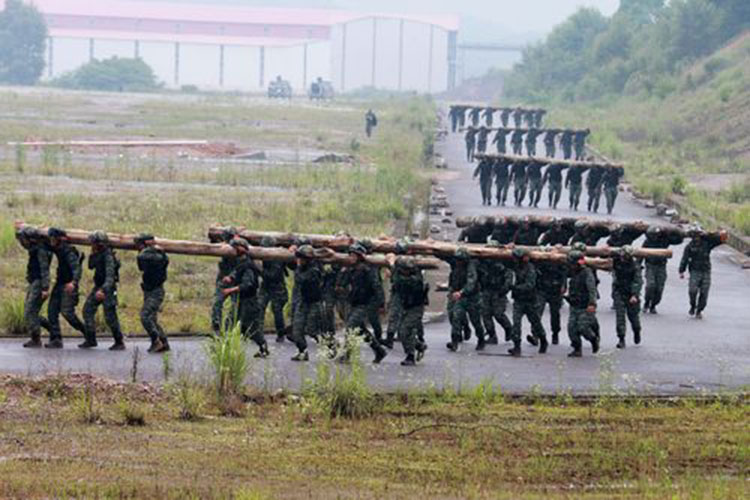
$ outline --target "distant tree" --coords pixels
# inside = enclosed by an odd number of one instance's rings
[[[96,60],[86,64],[73,71],[63,75],[53,81],[51,85],[67,88],[112,91],[151,91],[160,87],[152,68],[141,59],[120,58],[116,56],[102,61]]]
[[[673,67],[682,61],[696,58],[712,52],[721,41],[720,31],[723,18],[723,11],[712,3],[706,0],[673,0],[669,6],[668,20],[662,28],[668,32],[669,45],[668,50]]]
[[[0,82],[15,84],[31,85],[36,83],[42,74],[45,65],[44,54],[48,30],[42,14],[32,5],[25,4],[20,0],[6,0],[4,9],[0,14]]]
[[[711,0],[711,3],[722,9],[722,26],[721,33],[722,37],[721,42],[725,41],[750,28],[750,1],[746,0]]]

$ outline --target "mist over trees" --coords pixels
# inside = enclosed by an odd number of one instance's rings
[[[517,64],[505,81],[505,94],[511,97],[530,99],[558,97],[568,100],[596,99],[609,94],[645,94],[663,96],[673,91],[672,75],[696,59],[709,54],[738,34],[750,28],[750,2],[746,0],[673,0],[668,3],[663,0],[621,0],[619,10],[610,18],[606,18],[595,9],[582,8],[553,30],[543,42],[526,48],[521,62]]]
[[[42,74],[45,66],[44,56],[47,36],[47,27],[42,15],[34,6],[25,4],[20,0],[6,0],[5,9],[0,12],[0,82],[13,84],[30,85],[36,83]]]

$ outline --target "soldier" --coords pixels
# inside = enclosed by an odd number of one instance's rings
[[[466,113],[469,107],[465,106],[458,106],[457,114],[458,118],[458,128],[459,130],[464,128],[465,127],[466,117]]]
[[[533,110],[529,110],[525,111],[524,115],[524,119],[526,123],[528,128],[531,129],[535,127],[536,119],[536,110],[531,109]]]
[[[565,187],[569,189],[569,209],[577,211],[579,206],[582,189],[582,179],[583,173],[589,168],[584,166],[574,165],[569,168],[565,180]]]
[[[507,129],[508,125],[508,121],[511,113],[513,110],[509,108],[501,108],[500,112],[500,116],[503,128]]]
[[[291,317],[293,318],[300,301],[300,289],[296,285],[296,263],[294,263],[289,265],[289,267],[295,270],[294,278],[295,276],[294,284],[292,288],[291,307]],[[294,241],[292,246],[288,249],[295,254],[297,249],[305,245],[311,245],[310,239],[303,237],[297,237]]]
[[[610,247],[623,247],[632,244],[646,232],[647,225],[641,221],[636,221],[628,224],[617,224],[612,227],[610,235],[606,243]]]
[[[320,266],[313,261],[315,255],[313,247],[309,245],[304,245],[295,251],[296,263],[296,270],[295,279],[300,291],[300,300],[293,319],[293,339],[298,351],[291,361],[308,361],[309,357],[305,335],[311,332],[314,338],[322,333],[323,307],[322,303],[323,297],[323,276]]]
[[[680,279],[684,279],[684,274],[687,269],[690,273],[689,282],[690,316],[695,315],[696,319],[703,319],[702,314],[707,304],[711,281],[711,265],[710,254],[713,249],[727,241],[727,234],[724,230],[716,234],[705,234],[701,228],[696,226],[689,231],[690,241],[685,247],[679,268]]]
[[[590,168],[586,181],[586,186],[588,195],[587,208],[589,212],[593,211],[597,214],[599,206],[602,190],[602,179],[605,168],[597,165]]]
[[[507,159],[502,158],[495,160],[493,167],[493,174],[495,178],[496,192],[496,202],[498,206],[501,205],[505,206],[507,201],[508,192],[510,184],[510,175],[509,168],[511,164]]]
[[[562,193],[563,181],[562,171],[568,168],[568,164],[552,163],[546,169],[542,180],[542,184],[548,183],[548,194],[549,198],[548,203],[551,208],[556,209]]]
[[[477,134],[477,151],[482,154],[485,154],[487,150],[488,136],[490,129],[484,126],[481,126]]]
[[[603,224],[591,224],[585,220],[577,220],[574,225],[575,231],[570,241],[571,245],[577,243],[581,243],[585,246],[596,246],[601,239],[610,235],[611,231],[609,227]]]
[[[534,129],[532,128],[528,130],[525,139],[526,150],[528,156],[536,156],[536,152],[537,140],[539,136],[543,133],[540,129]]]
[[[492,219],[482,216],[477,218],[477,223],[471,225],[463,229],[459,235],[458,240],[460,242],[464,242],[474,244],[485,244],[492,233],[495,227]]]
[[[569,160],[572,155],[572,148],[574,133],[574,131],[570,130],[563,130],[560,140],[560,144],[563,150],[564,159]]]
[[[378,279],[376,271],[365,259],[367,251],[363,245],[356,243],[350,247],[349,253],[356,257],[356,263],[345,275],[342,285],[349,289],[349,304],[351,308],[347,322],[347,332],[364,336],[376,355],[373,362],[378,365],[387,354],[386,349],[381,345],[377,336],[370,333],[366,326],[366,322],[370,315],[374,299],[377,295],[377,289],[382,286]],[[348,360],[348,352],[345,356],[344,361]]]
[[[482,111],[482,108],[478,107],[473,107],[472,109],[471,107],[469,114],[472,124],[473,128],[477,128],[479,127],[480,119],[480,115]]]
[[[402,366],[415,366],[418,359],[422,357],[426,347],[420,335],[425,303],[425,285],[422,274],[412,257],[401,256],[396,259],[393,276],[393,290],[401,302],[402,313],[399,325],[399,335],[406,357],[401,363]]]
[[[522,220],[513,238],[513,244],[524,246],[536,246],[538,242],[540,234],[539,226],[531,221],[530,217],[525,216]]]
[[[95,231],[89,237],[92,247],[88,262],[88,268],[94,271],[94,286],[83,305],[83,319],[86,333],[84,342],[77,347],[84,349],[92,348],[97,346],[95,317],[99,305],[103,306],[105,322],[110,330],[114,339],[114,343],[109,349],[113,351],[125,350],[124,339],[120,327],[117,311],[117,285],[119,281],[119,272],[120,264],[114,251],[109,245],[108,235],[101,231]]]
[[[547,158],[554,158],[556,154],[556,144],[555,139],[556,135],[560,133],[560,129],[548,129],[544,134],[543,142],[544,142],[546,153]]]
[[[491,239],[496,241],[502,245],[512,244],[514,240],[520,225],[518,218],[514,216],[507,216],[497,223],[495,224],[491,234]]]
[[[537,208],[542,195],[542,191],[544,185],[542,173],[542,168],[544,167],[545,163],[537,161],[531,161],[527,169],[527,175],[529,186],[529,207]]]
[[[336,288],[337,282],[341,273],[341,266],[338,264],[327,264],[322,267],[323,281],[323,306],[324,308],[322,325],[323,331],[328,337],[334,336],[336,329],[336,310],[339,303],[339,299]]]
[[[668,259],[665,257],[648,257],[645,259],[646,267],[646,286],[644,310],[648,311],[652,314],[656,314],[656,307],[661,301],[665,284],[667,279],[667,263]],[[642,248],[665,249],[672,245],[677,245],[683,242],[683,238],[679,231],[668,231],[657,226],[652,226],[647,229],[645,241]]]
[[[512,270],[507,267],[499,260],[482,259],[478,265],[478,274],[481,293],[481,314],[487,337],[486,344],[499,344],[494,322],[498,321],[505,333],[505,342],[511,341],[512,336],[512,324],[506,313],[508,300],[507,295],[512,288],[514,275]],[[501,246],[496,240],[490,240],[487,246],[495,248]]]
[[[455,105],[450,107],[449,115],[451,122],[451,130],[454,134],[458,130],[459,116],[459,112],[463,112],[460,107]]]
[[[388,349],[393,349],[396,336],[400,331],[400,326],[403,316],[403,298],[399,294],[399,290],[396,284],[397,274],[401,271],[400,266],[408,262],[408,259],[396,259],[392,267],[390,297],[388,308],[388,322],[386,332],[386,339],[383,343]],[[408,248],[408,242],[399,239],[396,243],[395,254],[399,256],[406,255]]]
[[[570,306],[570,311],[567,328],[573,351],[567,356],[572,357],[582,357],[582,337],[592,344],[592,352],[597,353],[599,348],[598,323],[596,319],[597,295],[595,280],[593,273],[585,264],[584,253],[575,249],[568,254],[568,261],[570,268],[566,299]]]
[[[262,281],[259,296],[259,300],[261,323],[263,331],[265,330],[264,324],[266,311],[270,303],[271,306],[277,337],[276,341],[279,343],[284,342],[286,329],[284,315],[284,308],[289,299],[289,295],[286,283],[286,279],[288,275],[288,268],[284,263],[265,260],[262,264]],[[268,248],[273,248],[278,244],[274,238],[266,236],[261,239],[261,247]]]
[[[526,129],[515,129],[511,135],[511,142],[512,150],[514,155],[521,155],[523,146],[523,138],[526,133]]]
[[[474,162],[474,156],[476,144],[476,137],[478,130],[473,127],[469,127],[466,129],[465,140],[467,156],[467,162]]]
[[[518,107],[513,110],[512,115],[514,123],[515,128],[517,129],[521,128],[522,124],[522,121],[524,113],[523,109],[519,107]]]
[[[534,126],[537,128],[542,128],[542,123],[544,115],[546,115],[547,111],[542,109],[537,109],[534,114]]]
[[[166,253],[156,244],[154,236],[147,234],[140,234],[134,240],[136,247],[139,251],[137,258],[138,269],[142,272],[142,280],[141,287],[143,294],[143,304],[140,315],[142,325],[152,341],[148,353],[158,353],[170,351],[170,347],[165,333],[158,321],[158,313],[164,301],[165,295],[164,284],[167,279],[169,259]]]
[[[628,245],[616,252],[613,257],[613,295],[616,314],[616,325],[618,340],[617,348],[624,349],[626,345],[626,315],[633,331],[635,345],[639,345],[641,341],[640,305],[640,294],[642,286],[642,267],[640,262],[633,257],[634,249]]]
[[[516,160],[511,167],[510,181],[514,182],[514,196],[515,206],[520,207],[526,195],[528,180],[526,171],[528,162],[524,160]]]
[[[602,179],[603,186],[607,207],[608,214],[612,215],[618,193],[618,188],[620,180],[624,175],[624,169],[621,167],[614,167],[614,166],[606,169]]]
[[[486,127],[491,128],[493,127],[493,117],[495,110],[495,109],[491,107],[487,107],[483,112],[483,116],[485,120]]]
[[[57,274],[56,281],[49,298],[48,311],[48,320],[50,327],[50,343],[45,347],[54,348],[62,348],[63,342],[59,317],[61,313],[71,327],[85,335],[85,327],[76,314],[76,307],[79,301],[79,284],[82,274],[82,264],[83,256],[76,248],[69,244],[66,232],[60,229],[52,227],[48,229],[48,239],[50,248],[57,258]]]
[[[563,220],[559,218],[553,218],[549,227],[541,236],[539,240],[539,245],[544,246],[555,246],[559,245],[563,246],[567,245],[570,239],[574,235],[574,230],[572,226],[568,224],[565,224]]]
[[[211,322],[212,330],[215,335],[220,335],[222,330],[222,324],[224,304],[227,298],[221,291],[224,287],[223,280],[233,272],[236,264],[236,257],[232,256],[225,256],[220,259],[215,285],[215,293],[211,313]],[[211,236],[211,243],[224,243],[229,244],[237,234],[237,230],[231,227],[226,229],[219,235]],[[237,320],[237,295],[230,296],[230,309],[224,325],[234,324]]]
[[[512,289],[513,307],[513,347],[508,353],[515,357],[519,357],[521,353],[522,320],[525,315],[531,325],[533,335],[539,345],[539,354],[546,353],[548,343],[545,330],[538,314],[537,279],[537,270],[530,260],[529,252],[520,248],[514,248],[513,253],[515,268],[515,282]]]
[[[538,302],[538,314],[541,319],[544,313],[545,307],[549,304],[550,318],[550,326],[552,334],[552,344],[556,346],[559,342],[559,335],[561,328],[560,313],[562,306],[564,290],[566,286],[567,270],[566,265],[554,262],[542,261],[537,266],[538,276],[537,280]],[[537,345],[535,337],[526,337],[532,345]]]
[[[467,316],[475,331],[478,340],[476,350],[481,351],[486,345],[483,326],[481,321],[478,273],[477,269],[478,265],[476,260],[471,259],[465,247],[459,247],[453,257],[442,257],[451,267],[449,279],[448,314],[451,326],[451,340],[446,347],[453,352],[457,351],[467,324]]]
[[[492,143],[496,145],[497,151],[500,154],[506,154],[507,136],[510,132],[510,129],[504,128],[499,128],[496,133],[493,139]]]
[[[365,116],[366,126],[366,134],[368,138],[370,138],[374,129],[378,124],[378,119],[374,112],[370,108]]]
[[[589,128],[584,130],[579,130],[574,132],[574,137],[575,159],[580,161],[584,159],[585,155],[586,141],[591,132]]]
[[[261,272],[249,256],[250,246],[247,241],[241,238],[234,238],[230,244],[235,251],[237,259],[235,268],[231,275],[223,279],[225,286],[221,292],[226,296],[237,295],[239,299],[239,318],[240,326],[243,337],[253,340],[259,347],[259,351],[253,356],[257,358],[267,358],[270,353],[261,328],[261,319],[257,294],[259,286],[259,279]]]
[[[481,159],[474,171],[473,176],[474,180],[479,175],[479,181],[482,198],[482,204],[485,205],[491,206],[492,202],[492,191],[493,161],[485,157]]]
[[[368,321],[373,329],[373,333],[382,345],[383,339],[383,330],[379,315],[384,312],[385,304],[385,291],[382,276],[379,268],[373,266],[373,270],[377,279],[378,286],[375,289],[375,293],[372,299],[368,315]],[[372,254],[373,250],[373,242],[369,239],[364,239],[359,242],[365,249],[368,255]]]
[[[42,306],[49,296],[50,276],[50,263],[52,256],[52,252],[37,230],[30,227],[25,227],[16,234],[16,238],[28,254],[28,260],[26,273],[27,291],[24,302],[24,323],[30,334],[30,340],[23,344],[23,348],[42,348],[41,327],[50,330],[50,326],[46,318],[41,317]]]

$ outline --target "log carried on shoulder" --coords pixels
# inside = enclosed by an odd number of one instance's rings
[[[156,238],[155,243],[166,252],[171,254],[216,257],[220,258],[235,255],[235,250],[227,244],[215,244],[203,242],[172,240]],[[284,248],[269,248],[251,247],[249,254],[252,259],[293,263],[296,259],[294,253]],[[338,253],[331,249],[319,248],[315,255],[316,260],[326,263],[350,266],[355,263],[355,257],[347,254]],[[137,235],[107,233],[110,247],[117,249],[133,251],[137,250],[134,239]],[[69,228],[66,232],[70,243],[77,246],[90,246],[89,236],[92,232]],[[426,258],[417,258],[416,263],[420,269],[438,269],[442,263],[436,259]],[[370,255],[366,257],[368,263],[380,267],[390,267],[390,263],[385,255]],[[15,227],[17,231],[29,226],[21,222],[16,222]],[[48,228],[44,227],[31,226],[46,235]]]
[[[484,159],[491,160],[504,160],[510,163],[521,162],[546,164],[557,164],[566,165],[570,167],[580,167],[591,168],[595,167],[608,168],[623,168],[623,164],[618,164],[569,160],[551,158],[524,156],[505,154],[476,154],[475,158],[480,161]]]
[[[612,230],[618,227],[637,229],[645,232],[651,226],[643,221],[625,222],[621,222],[612,220],[594,219],[583,217],[563,217],[556,219],[564,226],[572,226],[577,222],[582,220],[586,222],[588,227],[605,227]],[[460,216],[456,218],[455,223],[457,228],[466,228],[488,224],[494,226],[502,225],[505,217],[501,215],[497,216]],[[538,227],[544,228],[548,228],[552,226],[556,218],[551,216],[532,216],[527,216],[530,222]],[[679,228],[672,226],[658,226],[667,231],[680,231]],[[517,217],[517,222],[520,222],[521,218]]]

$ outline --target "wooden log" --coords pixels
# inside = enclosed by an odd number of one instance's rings
[[[476,154],[475,157],[478,160],[486,159],[495,160],[505,160],[512,163],[523,161],[526,162],[536,162],[544,164],[562,164],[570,167],[574,166],[592,168],[592,167],[613,168],[623,168],[623,164],[617,164],[594,162],[579,161],[537,157],[521,156],[506,154]]]
[[[215,244],[203,242],[172,240],[156,238],[155,243],[166,252],[172,254],[211,257],[222,257],[235,255],[235,250],[227,244]],[[292,263],[296,260],[294,253],[284,248],[262,248],[254,246],[250,248],[249,255],[255,260],[265,260]],[[348,266],[355,264],[356,258],[347,254],[339,253],[327,248],[318,248],[315,255],[316,260],[326,263]],[[134,239],[137,235],[125,234],[107,233],[110,247],[118,249],[132,251],[137,250]],[[89,236],[92,232],[75,229],[70,229],[66,231],[70,243],[77,246],[90,246]],[[425,270],[437,269],[442,265],[439,260],[431,258],[415,258],[418,267]],[[366,262],[379,267],[390,267],[392,259],[382,255],[367,255]],[[16,222],[15,226],[17,231],[28,226],[22,222]],[[43,234],[47,233],[48,227],[32,226]]]

